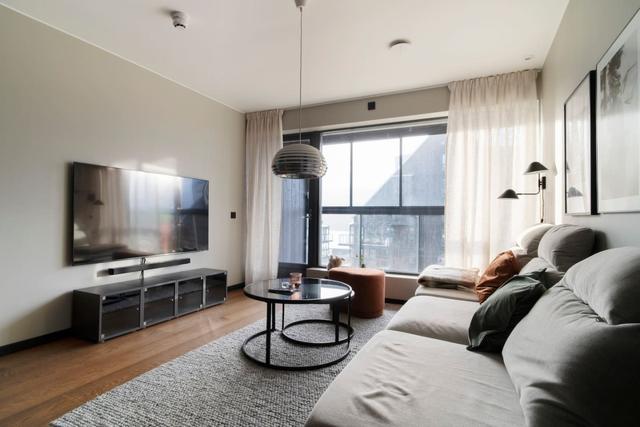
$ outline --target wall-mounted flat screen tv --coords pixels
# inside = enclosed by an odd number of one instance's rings
[[[72,264],[85,264],[165,254],[208,250],[209,185],[207,180],[138,171],[81,163],[73,163],[73,173]]]

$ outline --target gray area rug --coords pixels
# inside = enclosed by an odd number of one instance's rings
[[[52,422],[54,426],[296,426],[303,425],[315,403],[334,378],[363,345],[377,332],[384,328],[395,312],[386,309],[384,315],[376,319],[351,318],[355,333],[351,343],[351,352],[347,358],[335,365],[322,369],[306,371],[283,371],[260,367],[241,354],[241,345],[249,335],[264,329],[265,321],[260,321],[232,333],[164,364],[90,401]],[[318,350],[285,342],[276,332],[272,346],[272,362],[294,364],[298,361],[317,363],[344,351],[344,347]],[[307,318],[331,318],[327,306],[302,305],[286,307],[286,322]],[[292,327],[290,336],[321,341],[329,339],[334,332],[333,328],[314,325]],[[263,355],[263,343],[259,338],[247,348],[252,354]],[[280,328],[280,307],[278,307],[277,328]]]

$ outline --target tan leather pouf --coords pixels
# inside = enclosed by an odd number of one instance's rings
[[[329,270],[329,279],[331,279],[343,282],[351,286],[355,293],[352,302],[351,312],[353,316],[364,318],[372,318],[382,316],[385,302],[385,273],[380,270],[364,268],[338,267]],[[347,307],[343,307],[344,311]]]

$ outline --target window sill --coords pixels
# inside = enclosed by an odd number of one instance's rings
[[[385,277],[390,278],[406,279],[410,279],[416,281],[419,274],[401,273],[385,273]],[[323,279],[328,275],[328,270],[324,267],[310,267],[306,270],[309,277],[321,277],[319,276],[312,276],[308,274],[312,271],[315,274],[324,274]]]

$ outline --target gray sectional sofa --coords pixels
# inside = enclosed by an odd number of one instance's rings
[[[375,335],[358,353],[332,383],[317,402],[307,422],[307,426],[464,426],[637,425],[640,414],[640,393],[636,387],[640,382],[640,248],[622,248],[601,252],[568,268],[585,256],[584,249],[593,244],[593,233],[585,228],[560,226],[542,239],[534,265],[542,265],[563,278],[540,298],[531,311],[513,330],[501,354],[471,352],[466,349],[468,325],[477,307],[477,302],[429,296],[417,296],[410,299],[393,318],[385,330]]]

